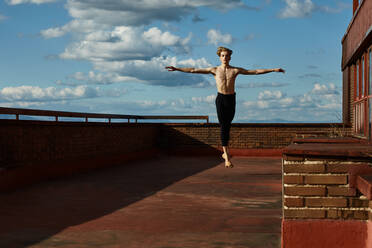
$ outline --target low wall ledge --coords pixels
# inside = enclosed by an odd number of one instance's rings
[[[370,161],[372,162],[372,144],[356,143],[331,143],[333,144],[325,143],[303,143],[301,144],[292,144],[287,147],[283,150],[283,155],[287,157],[296,157],[301,158],[307,157],[332,158],[349,158],[354,160],[359,158],[363,160]]]

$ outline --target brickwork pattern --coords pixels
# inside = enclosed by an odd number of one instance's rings
[[[230,141],[229,145],[231,148],[242,149],[278,149],[286,147],[292,142],[294,138],[321,135],[330,135],[334,133],[335,125],[331,124],[297,124],[239,124],[233,124],[230,133]],[[161,128],[161,137],[159,141],[161,146],[170,148],[175,147],[192,147],[205,145],[216,148],[221,146],[220,135],[220,128],[218,124],[191,124],[187,125],[183,124],[164,124]],[[340,124],[339,129],[343,128]]]
[[[39,161],[52,161],[68,159],[75,159],[111,156],[151,149],[155,146],[158,129],[157,125],[137,124],[115,124],[93,123],[71,123],[23,122],[7,121],[0,124],[0,157],[1,167],[6,166],[13,166],[22,163],[31,163]]]
[[[326,160],[322,160],[300,159],[296,161],[294,157],[289,160],[283,159],[282,167],[283,171],[283,215],[284,219],[345,219],[366,220],[372,216],[369,200],[356,189],[350,187],[350,166],[359,166],[359,164],[348,161]]]
[[[342,68],[344,69],[347,64],[354,61],[350,61],[356,50],[359,46],[367,34],[369,29],[372,22],[372,17],[371,13],[372,5],[372,1],[358,1],[365,6],[360,7],[358,12],[352,20],[344,37],[342,41],[342,51],[343,49],[342,58]]]
[[[164,149],[181,149],[188,148],[197,149],[201,147],[216,149],[220,147],[220,128],[218,124],[211,123],[207,124],[186,123],[181,124],[141,123],[103,123],[28,121],[0,120],[0,169],[48,161],[76,160],[97,157],[112,157],[157,148]],[[230,147],[237,149],[281,149],[290,144],[294,138],[306,135],[318,134],[326,135],[331,133],[334,127],[330,124],[233,124],[231,131]]]

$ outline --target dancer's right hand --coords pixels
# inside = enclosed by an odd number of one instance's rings
[[[168,69],[168,71],[174,71],[178,70],[174,67],[172,66],[168,66],[164,68]]]

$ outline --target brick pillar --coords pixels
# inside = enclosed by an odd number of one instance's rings
[[[369,230],[372,224],[368,221],[371,215],[371,209],[372,205],[369,200],[358,191],[355,187],[355,175],[349,173],[363,165],[358,162],[354,163],[346,160],[319,159],[311,157],[293,157],[285,155],[283,159],[282,167],[283,177],[283,209],[282,232],[282,248],[295,248],[299,247],[304,248],[324,247],[329,248],[371,248],[370,244],[366,244],[367,240],[372,240],[372,231]]]
[[[369,202],[364,196],[357,196],[355,188],[351,188],[349,184],[349,175],[348,173],[350,162],[301,161],[293,161],[283,160],[283,214],[284,219],[317,219],[364,220],[368,220]]]

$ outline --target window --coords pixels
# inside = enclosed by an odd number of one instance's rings
[[[366,87],[369,89],[368,94],[369,96],[370,94],[369,101],[369,126],[368,124],[369,130],[369,140],[372,141],[372,96],[371,98],[372,94],[372,49],[369,49],[369,50],[368,69],[366,70],[369,71],[368,76],[368,81],[369,87]]]
[[[354,83],[355,91],[354,89],[355,99],[353,102],[354,116],[354,121],[353,125],[355,134],[360,137],[365,137],[372,141],[372,47],[369,47],[358,59],[352,67],[355,68],[354,77]]]
[[[356,99],[360,98],[359,97],[359,60],[356,64]]]
[[[364,81],[365,77],[365,58],[363,55],[361,62],[361,72],[360,72],[361,74],[360,89],[361,90],[360,97],[364,97],[365,95],[364,88],[365,90],[365,79]]]
[[[372,140],[372,100],[370,97],[369,100],[369,140]]]
[[[359,131],[359,127],[360,128],[359,124],[360,110],[359,112],[360,105],[357,104],[356,106],[356,110],[355,123],[355,131],[358,135]]]
[[[368,73],[369,77],[369,93],[367,94],[372,95],[372,49],[370,49],[369,52],[369,75]]]

